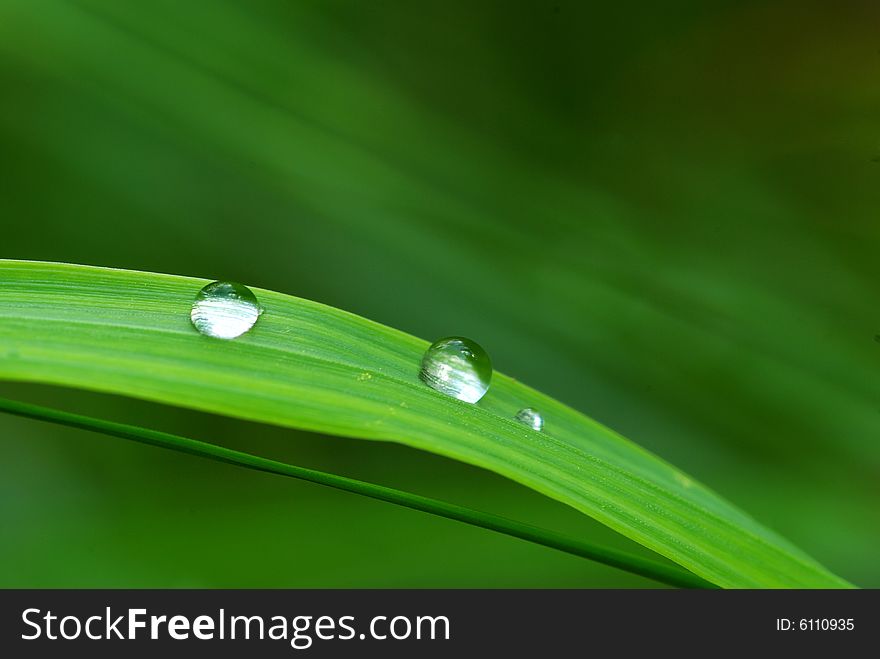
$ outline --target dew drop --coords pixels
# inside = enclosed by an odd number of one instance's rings
[[[514,419],[536,431],[542,431],[544,424],[543,416],[535,409],[528,407],[518,411],[514,417]]]
[[[461,337],[447,337],[437,341],[430,346],[423,356],[419,375],[422,381],[439,392],[469,403],[475,403],[483,397],[489,388],[492,375],[492,367],[490,359],[485,350],[474,341]]]
[[[244,285],[230,282],[215,281],[202,288],[195,297],[191,312],[191,320],[196,329],[204,335],[221,339],[232,339],[240,336],[252,328],[263,311],[253,292]]]

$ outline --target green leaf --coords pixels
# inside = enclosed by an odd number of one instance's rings
[[[265,311],[251,332],[231,342],[198,335],[188,319],[191,302],[206,280],[184,277],[63,264],[0,260],[0,377],[78,387],[132,396],[252,420],[359,438],[395,441],[492,470],[573,507],[676,562],[709,581],[724,587],[848,587],[848,583],[832,574],[801,551],[678,470],[582,414],[497,372],[489,392],[476,406],[448,398],[423,385],[418,378],[419,361],[428,342],[334,308],[271,291],[254,289]],[[526,405],[542,410],[547,425],[539,434],[512,420],[514,412]]]

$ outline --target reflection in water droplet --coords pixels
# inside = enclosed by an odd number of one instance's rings
[[[201,333],[208,336],[223,339],[233,339],[245,333],[253,327],[262,311],[255,295],[248,287],[236,283],[217,281],[204,286],[196,296],[191,312],[191,320],[196,329]]]
[[[482,347],[472,340],[462,337],[448,337],[437,341],[426,351],[421,362],[420,377],[427,385],[440,392],[460,400],[471,403],[479,401],[488,390],[492,374],[492,366],[488,355]]]
[[[543,416],[533,408],[528,407],[521,409],[513,418],[536,431],[542,431],[544,424]]]

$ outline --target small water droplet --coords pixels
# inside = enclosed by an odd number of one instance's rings
[[[489,388],[492,375],[492,367],[490,359],[485,350],[475,342],[463,337],[448,337],[439,340],[432,344],[425,353],[421,362],[420,377],[427,385],[440,392],[468,403],[475,403],[483,397]]]
[[[693,481],[683,473],[676,471],[673,474],[676,481],[685,488],[689,488],[693,486]]]
[[[544,424],[543,416],[535,409],[528,407],[522,409],[517,412],[514,418],[525,425],[537,431],[542,431]]]
[[[256,297],[250,289],[243,285],[231,282],[215,281],[202,288],[197,294],[191,310],[191,322],[200,333],[211,337],[223,339],[232,339],[240,336],[252,328],[263,311]]]

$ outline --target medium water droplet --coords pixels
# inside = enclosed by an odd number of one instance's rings
[[[492,366],[488,355],[484,349],[472,340],[461,337],[448,337],[439,340],[432,344],[425,353],[421,362],[420,377],[427,385],[440,392],[469,403],[475,403],[481,399],[488,390],[492,374]]]
[[[544,424],[543,416],[535,409],[528,407],[517,412],[514,418],[525,425],[537,431],[542,431]]]
[[[244,285],[230,282],[215,281],[202,288],[196,296],[191,312],[191,320],[196,329],[201,333],[208,336],[223,339],[233,339],[243,334],[252,328],[263,311],[254,293]]]

